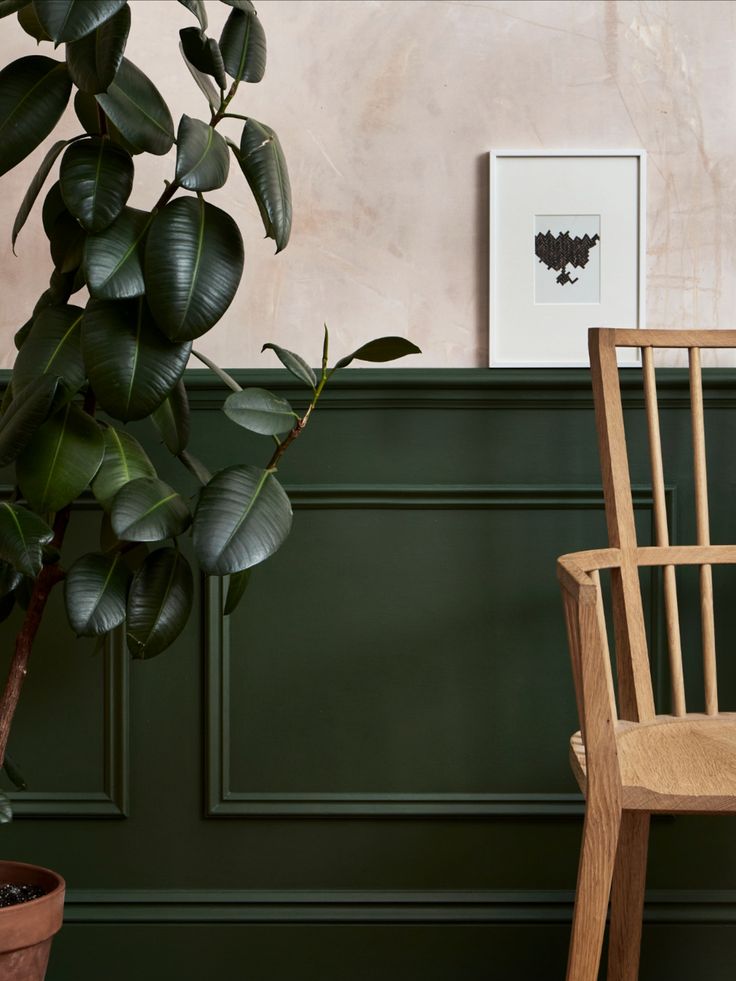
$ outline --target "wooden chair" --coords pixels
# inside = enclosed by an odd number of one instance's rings
[[[587,801],[566,981],[597,981],[609,899],[611,904],[607,981],[637,981],[650,813],[736,813],[736,713],[719,712],[716,670],[712,565],[736,563],[736,546],[710,544],[700,349],[736,347],[736,331],[681,331],[597,329],[588,334],[609,543],[610,548],[564,555],[558,561],[581,731],[571,738],[572,767]],[[696,545],[673,546],[669,544],[653,353],[654,348],[687,348],[689,357],[696,533]],[[616,347],[641,347],[653,497],[655,547],[637,545],[616,353]],[[705,712],[687,712],[679,627],[676,567],[698,566]],[[656,714],[639,578],[641,567],[661,567],[673,714]],[[609,570],[619,699],[614,692],[599,571]]]

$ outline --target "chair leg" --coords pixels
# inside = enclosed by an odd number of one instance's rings
[[[570,981],[597,981],[621,820],[621,811],[592,806],[589,799],[585,817],[566,979]]]
[[[611,894],[611,917],[607,981],[637,981],[638,977],[650,818],[649,813],[636,811],[623,812]]]

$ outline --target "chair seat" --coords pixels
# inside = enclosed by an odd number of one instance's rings
[[[657,716],[645,723],[617,722],[615,729],[619,767],[622,785],[622,803],[624,808],[658,811],[711,812],[736,812],[736,713],[722,713],[714,716],[691,714],[683,717]],[[579,784],[584,793],[587,781],[585,751],[579,731],[571,737],[571,763]]]

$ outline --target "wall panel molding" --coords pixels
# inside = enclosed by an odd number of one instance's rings
[[[230,630],[228,618],[223,616],[224,590],[221,580],[213,578],[206,581],[204,603],[206,678],[205,701],[205,814],[211,818],[272,816],[295,817],[319,816],[408,817],[539,817],[583,815],[583,801],[579,793],[406,793],[263,793],[232,787],[230,772],[230,706],[228,696],[230,685]],[[591,485],[362,485],[307,485],[287,487],[295,509],[365,509],[511,510],[603,510],[602,489]],[[650,487],[633,487],[634,509],[652,511],[652,497]],[[661,662],[661,630],[657,630],[655,614],[653,639],[656,665]],[[666,488],[668,511],[673,513],[675,490],[671,485]]]
[[[111,890],[70,890],[67,894],[64,921],[68,924],[122,924],[233,923],[407,924],[414,923],[477,924],[570,924],[574,893],[562,890],[467,891],[315,890],[179,890],[175,889]],[[647,893],[644,918],[646,923],[669,924],[736,924],[736,890],[654,890]]]

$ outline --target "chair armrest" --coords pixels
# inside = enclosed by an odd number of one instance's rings
[[[559,557],[557,561],[557,576],[562,586],[579,604],[595,604],[597,600],[598,585],[595,579],[589,573],[604,568],[615,568],[621,564],[621,554],[619,549],[609,548],[608,549],[592,550],[569,553]]]

